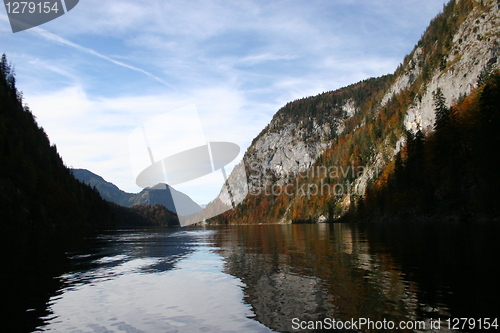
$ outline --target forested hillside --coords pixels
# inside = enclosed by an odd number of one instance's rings
[[[486,83],[475,90],[468,96],[451,107],[447,107],[442,94],[438,91],[435,97],[437,118],[435,125],[435,131],[426,137],[420,130],[414,135],[408,131],[405,147],[396,156],[394,162],[387,166],[380,178],[369,186],[364,198],[359,198],[357,204],[352,206],[347,218],[360,220],[381,220],[435,216],[463,220],[492,219],[500,217],[500,208],[497,202],[500,183],[500,177],[495,167],[497,159],[495,150],[500,144],[500,72],[485,79]]]
[[[389,170],[395,163],[412,165],[411,159],[406,161],[404,146],[412,150],[414,140],[424,141],[429,135],[429,147],[434,145],[431,135],[435,130],[436,114],[436,94],[441,94],[442,110],[449,109],[451,104],[460,104],[468,94],[474,93],[479,102],[482,89],[493,89],[487,78],[500,68],[500,5],[497,1],[451,0],[432,21],[414,48],[392,75],[369,79],[339,90],[291,102],[277,112],[270,124],[260,133],[246,153],[244,159],[248,177],[250,193],[242,204],[212,221],[216,223],[286,223],[304,221],[334,221],[353,211],[360,205],[374,200],[374,194],[366,194],[367,189],[373,190],[388,177]],[[464,112],[477,115],[458,120],[460,126],[448,140],[450,148],[444,149],[441,142],[442,157],[453,150],[454,144],[460,142],[461,148],[469,151],[460,155],[462,159],[477,159],[466,163],[476,165],[492,162],[480,158],[492,144],[485,141],[470,141],[462,146],[463,136],[470,137],[472,131],[483,127],[479,126],[481,110]],[[448,166],[431,176],[441,178],[435,184],[434,193],[425,200],[437,200],[441,214],[460,215],[472,214],[463,207],[453,197],[454,190],[445,190],[439,182],[460,173],[463,165]],[[468,193],[470,200],[488,199],[483,185],[476,189],[461,189]],[[425,169],[418,168],[419,177],[407,182],[428,181]],[[474,214],[492,215],[479,204],[475,203]],[[498,181],[494,176],[477,181],[481,183]],[[394,209],[406,210],[405,206],[393,203]],[[488,88],[479,89],[485,82],[489,82]],[[378,191],[377,200],[384,195]],[[489,132],[489,136],[495,136],[495,132]],[[463,122],[471,123],[466,127]]]
[[[112,213],[109,206],[94,189],[81,183],[73,177],[70,171],[64,164],[55,145],[50,143],[49,139],[43,128],[38,126],[29,108],[23,104],[22,93],[17,90],[14,73],[4,54],[0,66],[0,222],[4,233],[51,232],[69,234],[79,233],[94,228],[105,228],[113,225]]]
[[[23,102],[22,93],[16,88],[15,73],[3,54],[0,65],[0,225],[3,235],[13,240],[17,237],[28,239],[32,236],[50,235],[62,239],[69,239],[83,235],[93,230],[128,225],[178,225],[176,215],[162,206],[125,208],[103,200],[96,189],[75,179],[70,169],[66,167],[57,151],[55,144],[51,144],[45,131],[37,125],[35,118],[30,110]]]

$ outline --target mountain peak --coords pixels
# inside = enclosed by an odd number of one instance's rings
[[[168,184],[164,183],[159,183],[151,187],[147,187],[146,189],[157,190],[164,190],[168,188],[170,188],[170,186]]]

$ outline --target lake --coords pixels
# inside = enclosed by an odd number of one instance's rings
[[[17,320],[19,331],[76,332],[301,332],[340,328],[350,331],[387,331],[382,325],[396,325],[392,331],[431,331],[439,325],[440,331],[474,331],[500,314],[498,303],[500,289],[496,272],[500,259],[499,227],[494,224],[461,224],[446,223],[402,224],[346,224],[256,225],[108,231],[86,240],[78,249],[65,253],[64,258],[46,259],[46,269],[30,267],[4,297],[12,297],[12,308],[4,313]],[[470,322],[457,324],[456,318],[473,318]]]

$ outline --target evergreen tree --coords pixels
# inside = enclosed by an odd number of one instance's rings
[[[436,118],[434,127],[436,130],[447,127],[450,121],[450,109],[446,105],[446,100],[442,91],[441,88],[437,88],[437,89],[433,94],[434,101],[435,105],[435,110]]]

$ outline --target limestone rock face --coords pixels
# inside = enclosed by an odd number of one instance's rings
[[[415,101],[414,106],[409,109],[405,118],[405,127],[415,133],[419,128],[426,132],[432,130],[435,119],[433,92],[440,88],[449,105],[461,96],[469,94],[472,89],[476,87],[481,73],[489,72],[500,68],[499,54],[500,50],[500,9],[493,1],[489,1],[492,10],[485,12],[476,7],[460,27],[452,39],[452,52],[443,57],[443,69],[434,72],[428,85],[421,97]],[[415,62],[419,63],[419,53],[415,52]]]
[[[251,175],[249,184],[250,190],[268,185],[271,180],[279,183],[309,169],[312,165],[331,143],[331,138],[336,136],[344,130],[344,121],[354,115],[358,111],[352,99],[347,99],[336,108],[340,116],[332,116],[322,120],[321,122],[314,118],[287,121],[282,117],[274,117],[267,128],[278,128],[278,130],[266,131],[256,139],[245,154],[244,161]],[[304,126],[304,122],[311,122],[313,126]]]
[[[425,134],[432,132],[435,120],[435,109],[433,93],[440,88],[449,106],[478,86],[486,75],[500,69],[500,3],[496,0],[474,1],[458,22],[459,8],[463,0],[455,0],[455,6],[445,19],[460,24],[453,27],[452,32],[429,43],[419,42],[385,85],[381,83],[376,94],[376,102],[370,106],[375,112],[373,120],[377,120],[377,112],[387,105],[392,99],[405,92],[412,91],[411,101],[406,110],[401,127],[415,134],[419,129]],[[366,110],[359,107],[363,102],[348,95],[342,95],[341,89],[330,94],[340,94],[334,103],[323,107],[322,112],[310,111],[310,105],[303,104],[304,109],[284,108],[276,113],[269,125],[256,137],[245,154],[241,167],[245,167],[248,183],[248,192],[252,193],[271,184],[283,184],[300,173],[307,171],[332,144],[336,138],[345,133],[347,121],[358,114],[363,115]],[[405,137],[392,133],[393,138],[382,138],[383,144],[370,146],[370,161],[364,161],[364,173],[352,181],[349,192],[337,199],[337,204],[347,210],[354,196],[363,196],[370,182],[379,176],[379,171],[385,168],[405,143]],[[349,125],[349,131],[363,130],[372,119],[359,117],[350,120],[360,121],[355,126]],[[234,182],[245,183],[241,173],[233,172],[229,178]],[[325,211],[317,211],[316,220],[322,220],[326,215]],[[290,216],[283,216],[280,221],[268,221],[284,223],[291,222]],[[442,45],[446,45],[447,54],[440,54]],[[360,83],[352,86],[364,86]]]

